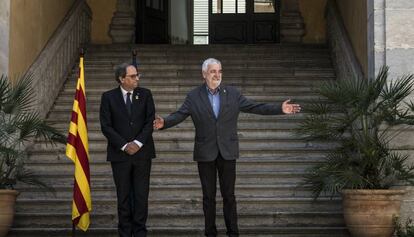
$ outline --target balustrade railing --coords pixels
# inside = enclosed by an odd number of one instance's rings
[[[76,0],[72,7],[60,24],[57,29],[49,40],[47,44],[35,61],[26,73],[31,74],[33,78],[34,99],[36,100],[34,105],[40,116],[44,118],[52,106],[67,77],[71,71],[74,64],[79,59],[79,49],[87,44],[90,39],[91,19],[92,15],[91,11],[85,0]]]

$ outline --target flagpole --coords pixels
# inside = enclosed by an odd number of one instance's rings
[[[72,230],[71,237],[76,237],[76,226],[73,221],[72,219]],[[82,48],[80,48],[79,55],[80,53],[80,58],[83,58],[84,56],[84,49]]]
[[[72,237],[76,237],[76,228],[74,223],[73,222],[72,220]]]

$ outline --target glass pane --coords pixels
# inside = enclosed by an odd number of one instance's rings
[[[222,13],[221,6],[221,0],[212,0],[212,12],[213,14]]]
[[[236,0],[222,0],[223,2],[223,13],[236,13]]]
[[[237,9],[238,7],[237,12],[240,13],[246,13],[246,0],[238,0],[238,4]]]
[[[275,11],[274,0],[255,0],[254,3],[254,13],[275,13]]]
[[[146,7],[151,7],[151,0],[146,0]]]

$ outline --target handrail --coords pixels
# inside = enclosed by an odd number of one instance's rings
[[[57,96],[79,55],[79,48],[88,43],[90,39],[90,34],[92,13],[85,0],[76,0],[73,5],[60,24],[44,48],[25,74],[30,75],[34,78],[32,84],[34,92],[34,106],[41,118],[45,118],[48,112],[53,105],[54,101]]]

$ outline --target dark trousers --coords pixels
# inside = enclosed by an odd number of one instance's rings
[[[151,159],[138,159],[132,160],[133,159],[122,162],[111,162],[112,170],[117,193],[118,221],[118,231],[120,237],[146,237],[147,235],[146,223],[148,214],[148,203],[149,187],[151,164],[152,163]]]
[[[216,160],[209,162],[198,162],[198,171],[201,182],[203,195],[203,208],[205,220],[205,236],[217,236],[217,231],[215,222],[216,216],[216,190],[217,170],[218,174],[221,194],[223,199],[223,212],[228,236],[239,236],[237,220],[237,211],[235,195],[236,164],[236,160],[224,160],[219,154]]]

